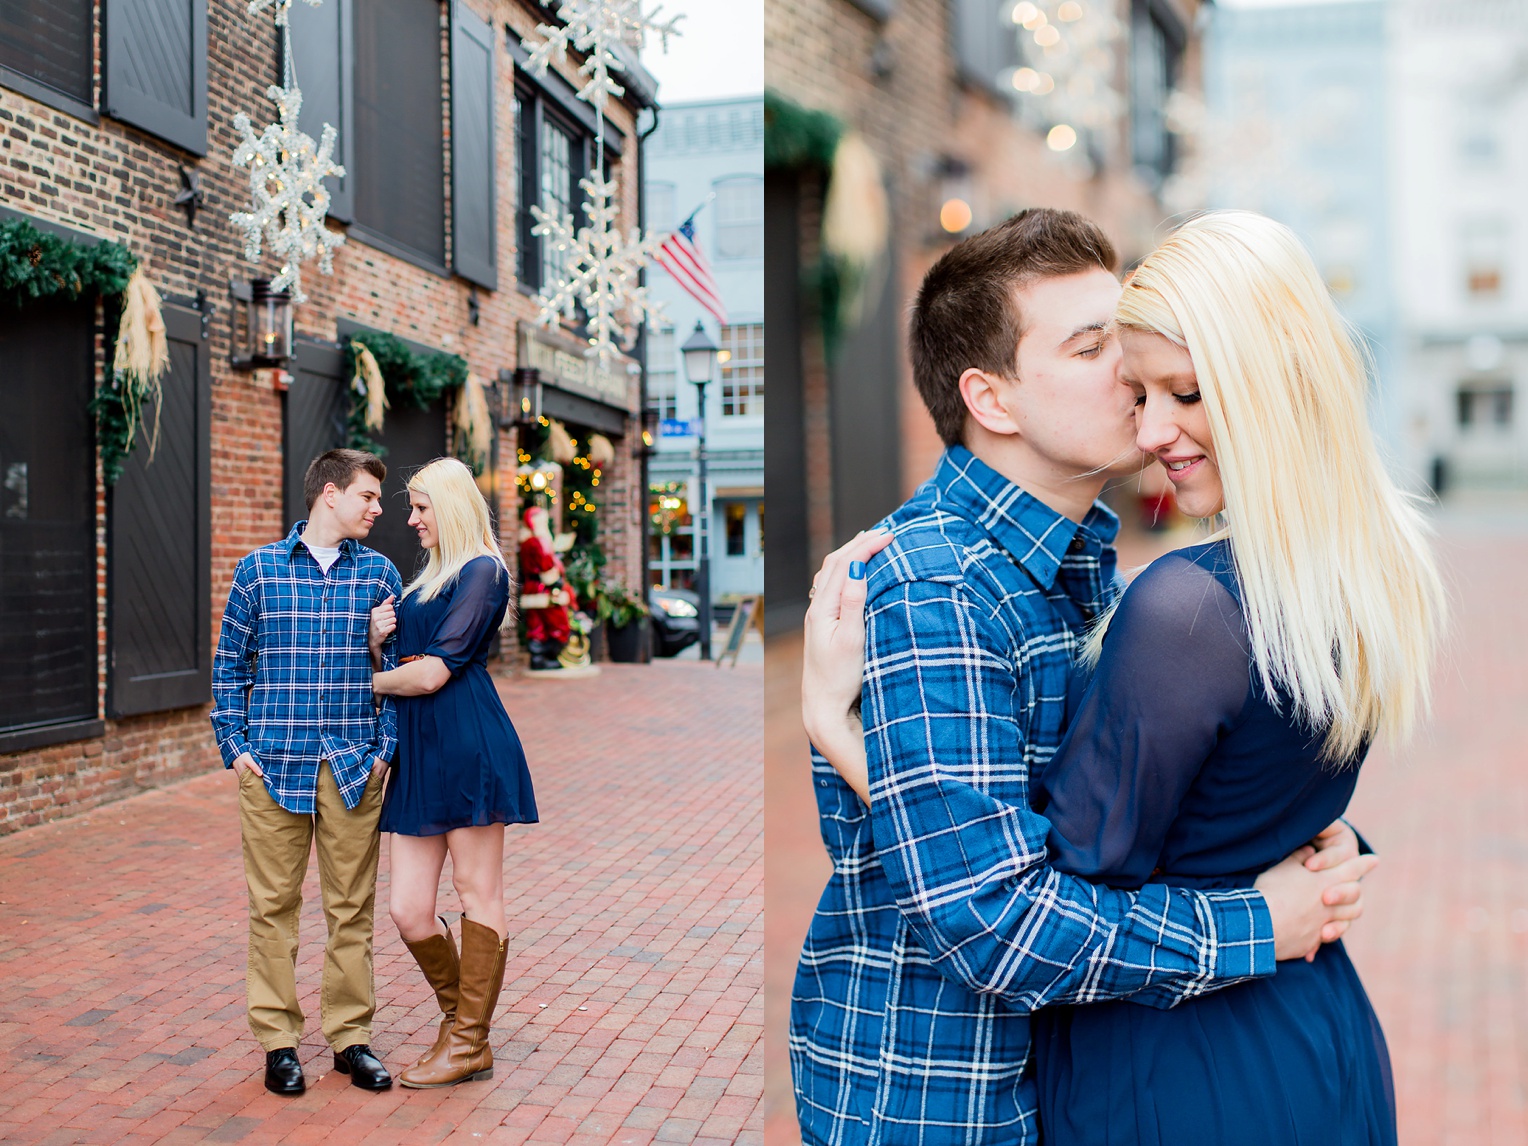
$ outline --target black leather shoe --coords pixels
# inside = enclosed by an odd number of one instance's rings
[[[283,1095],[298,1095],[305,1092],[305,1084],[302,1070],[295,1048],[283,1048],[266,1053],[265,1088],[273,1093]]]
[[[378,1091],[390,1088],[392,1081],[387,1070],[366,1044],[356,1044],[335,1053],[335,1068],[340,1072],[351,1076],[352,1085],[369,1090]]]

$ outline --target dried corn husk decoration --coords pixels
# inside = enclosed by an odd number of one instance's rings
[[[356,374],[352,384],[355,389],[366,395],[365,429],[371,433],[381,432],[384,422],[384,410],[391,408],[385,393],[385,384],[373,353],[363,344],[356,342]]]
[[[593,468],[602,470],[607,469],[613,464],[615,457],[614,447],[608,438],[600,434],[594,434],[589,437],[587,456]]]
[[[152,398],[154,406],[154,424],[149,440],[149,457],[151,461],[157,444],[162,393],[161,380],[169,364],[168,347],[159,294],[147,277],[144,264],[140,264],[131,277],[123,295],[123,309],[113,359],[113,373],[121,394],[128,425],[128,441],[133,439],[141,422],[144,403]]]
[[[844,293],[839,302],[839,319],[846,326],[853,326],[876,305],[884,276],[868,273],[882,261],[888,245],[890,222],[889,205],[879,160],[861,135],[852,131],[844,133],[836,149],[823,213],[822,240],[825,250],[845,267]]]
[[[576,455],[572,439],[562,423],[554,419],[550,423],[548,446],[550,457],[561,465],[566,466],[572,463]]]
[[[455,399],[454,422],[458,445],[458,454],[468,459],[474,469],[480,470],[487,464],[492,434],[492,419],[481,377],[470,372]]]
[[[833,254],[860,265],[871,263],[885,250],[889,232],[889,207],[879,161],[861,135],[851,131],[844,134],[837,147],[824,210],[822,229],[824,246]]]

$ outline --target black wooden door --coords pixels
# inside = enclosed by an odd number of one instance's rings
[[[115,717],[200,705],[211,699],[210,564],[211,551],[210,352],[201,311],[168,304],[163,309],[171,366],[161,382],[157,443],[149,454],[155,412],[147,407],[138,440],[108,498],[108,612],[109,660],[108,712]]]
[[[298,338],[296,342],[291,384],[285,396],[283,440],[284,516],[286,529],[309,516],[303,490],[303,479],[310,462],[319,455],[344,445],[347,439],[348,392],[344,376],[344,351],[337,345]]]
[[[94,439],[87,407],[93,389],[94,302],[39,301],[22,307],[0,306],[0,484],[0,662],[0,730],[97,718],[97,603],[96,592]]]
[[[766,441],[766,487],[771,505],[771,551],[765,565],[765,633],[772,635],[798,627],[806,610],[810,579],[803,393],[802,318],[800,311],[800,232],[801,190],[796,173],[770,171],[766,176],[766,217],[765,304],[769,320],[765,328],[766,358],[769,364],[769,399],[765,409]]]
[[[409,477],[423,465],[446,454],[447,426],[447,404],[438,402],[425,409],[400,404],[387,412],[383,430],[377,440],[385,449],[386,479],[383,485],[383,511],[365,543],[390,559],[397,567],[406,585],[423,565],[424,555],[415,532],[406,525],[410,512],[406,484]]]

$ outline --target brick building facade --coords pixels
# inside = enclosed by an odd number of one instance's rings
[[[273,259],[251,264],[227,215],[250,205],[249,173],[232,165],[238,111],[260,126],[276,118],[265,89],[280,79],[278,42],[270,13],[250,18],[245,5],[192,0],[34,2],[0,32],[0,179],[5,214],[82,243],[119,241],[142,260],[164,300],[172,353],[157,474],[140,443],[117,487],[105,484],[79,394],[56,386],[38,331],[61,332],[93,390],[111,353],[111,326],[99,300],[0,314],[0,401],[21,412],[59,402],[47,419],[72,426],[65,456],[21,461],[21,488],[0,519],[0,619],[17,681],[46,671],[35,635],[48,625],[25,589],[39,578],[47,509],[37,487],[59,466],[88,498],[84,520],[94,544],[70,559],[94,587],[83,609],[95,647],[75,650],[68,703],[0,716],[0,834],[218,766],[208,719],[210,656],[236,559],[287,532],[301,512],[290,492],[312,452],[342,443],[350,382],[338,367],[345,337],[360,330],[395,334],[417,350],[459,354],[486,383],[497,427],[494,460],[482,480],[512,554],[519,509],[515,473],[522,396],[582,439],[595,430],[612,439],[616,458],[601,484],[600,537],[612,574],[641,585],[645,507],[641,483],[641,380],[635,365],[595,378],[567,370],[581,346],[576,331],[532,329],[534,288],[547,271],[525,207],[534,199],[563,201],[579,216],[577,178],[593,165],[594,111],[575,99],[577,57],[541,77],[526,73],[520,39],[551,15],[530,0],[328,0],[321,8],[292,4],[294,58],[306,97],[303,129],[317,137],[319,116],[338,118],[347,175],[328,225],[348,233],[328,277],[305,265],[290,377],[233,366],[230,283],[272,273]],[[391,412],[379,440],[390,450],[384,522],[407,518],[400,472],[449,451],[449,408]],[[633,61],[623,75],[628,95],[606,106],[607,159],[620,180],[623,230],[636,222],[640,182],[637,113],[652,102],[653,83]],[[183,633],[178,673],[131,666],[134,634]],[[179,516],[158,516],[144,485],[179,487]],[[139,589],[160,589],[177,575],[194,591],[166,596],[145,616]],[[202,192],[195,216],[174,201],[186,189]],[[172,401],[182,401],[188,424],[170,430]],[[154,678],[185,678],[174,688],[155,690]],[[40,447],[0,441],[0,453]]]
[[[1107,77],[1127,103],[1111,122],[1082,132],[1083,140],[1064,158],[1046,147],[1054,109],[1016,97],[1013,80],[1019,64],[1045,67],[1045,57],[1015,24],[1014,13],[1043,7],[1064,27],[1066,4],[1017,5],[1006,0],[772,0],[766,7],[766,72],[770,95],[861,137],[881,167],[890,221],[885,252],[865,273],[877,281],[856,319],[824,341],[820,300],[799,289],[821,272],[824,198],[832,162],[770,164],[766,171],[768,258],[766,269],[772,394],[767,423],[772,544],[767,576],[767,628],[774,634],[799,626],[812,573],[828,551],[893,508],[930,474],[943,447],[914,389],[905,350],[905,310],[925,272],[956,238],[999,222],[1027,206],[1076,209],[1101,223],[1129,264],[1152,249],[1163,222],[1162,187],[1174,168],[1177,142],[1165,126],[1170,91],[1198,86],[1197,0],[1107,0],[1121,32],[1113,44],[1114,74]],[[957,196],[971,208],[964,227],[942,227],[941,205]],[[766,122],[766,147],[779,122]]]

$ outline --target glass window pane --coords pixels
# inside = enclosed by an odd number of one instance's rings
[[[713,185],[716,196],[716,254],[718,259],[760,258],[763,253],[763,181],[754,177],[739,177],[720,180]]]
[[[541,189],[541,205],[543,209],[558,214],[571,216],[573,212],[573,176],[572,157],[573,141],[570,134],[548,118],[542,120],[540,159]],[[543,242],[541,262],[542,284],[560,281],[565,256],[552,249],[551,245]],[[574,218],[574,227],[578,226],[579,220]]]
[[[764,412],[764,323],[725,325],[721,330],[720,348],[730,353],[730,359],[722,365],[722,415],[727,417],[742,416],[762,416]]]
[[[724,505],[725,520],[726,556],[744,556],[746,550],[745,531],[747,508],[745,503],[729,502]]]

